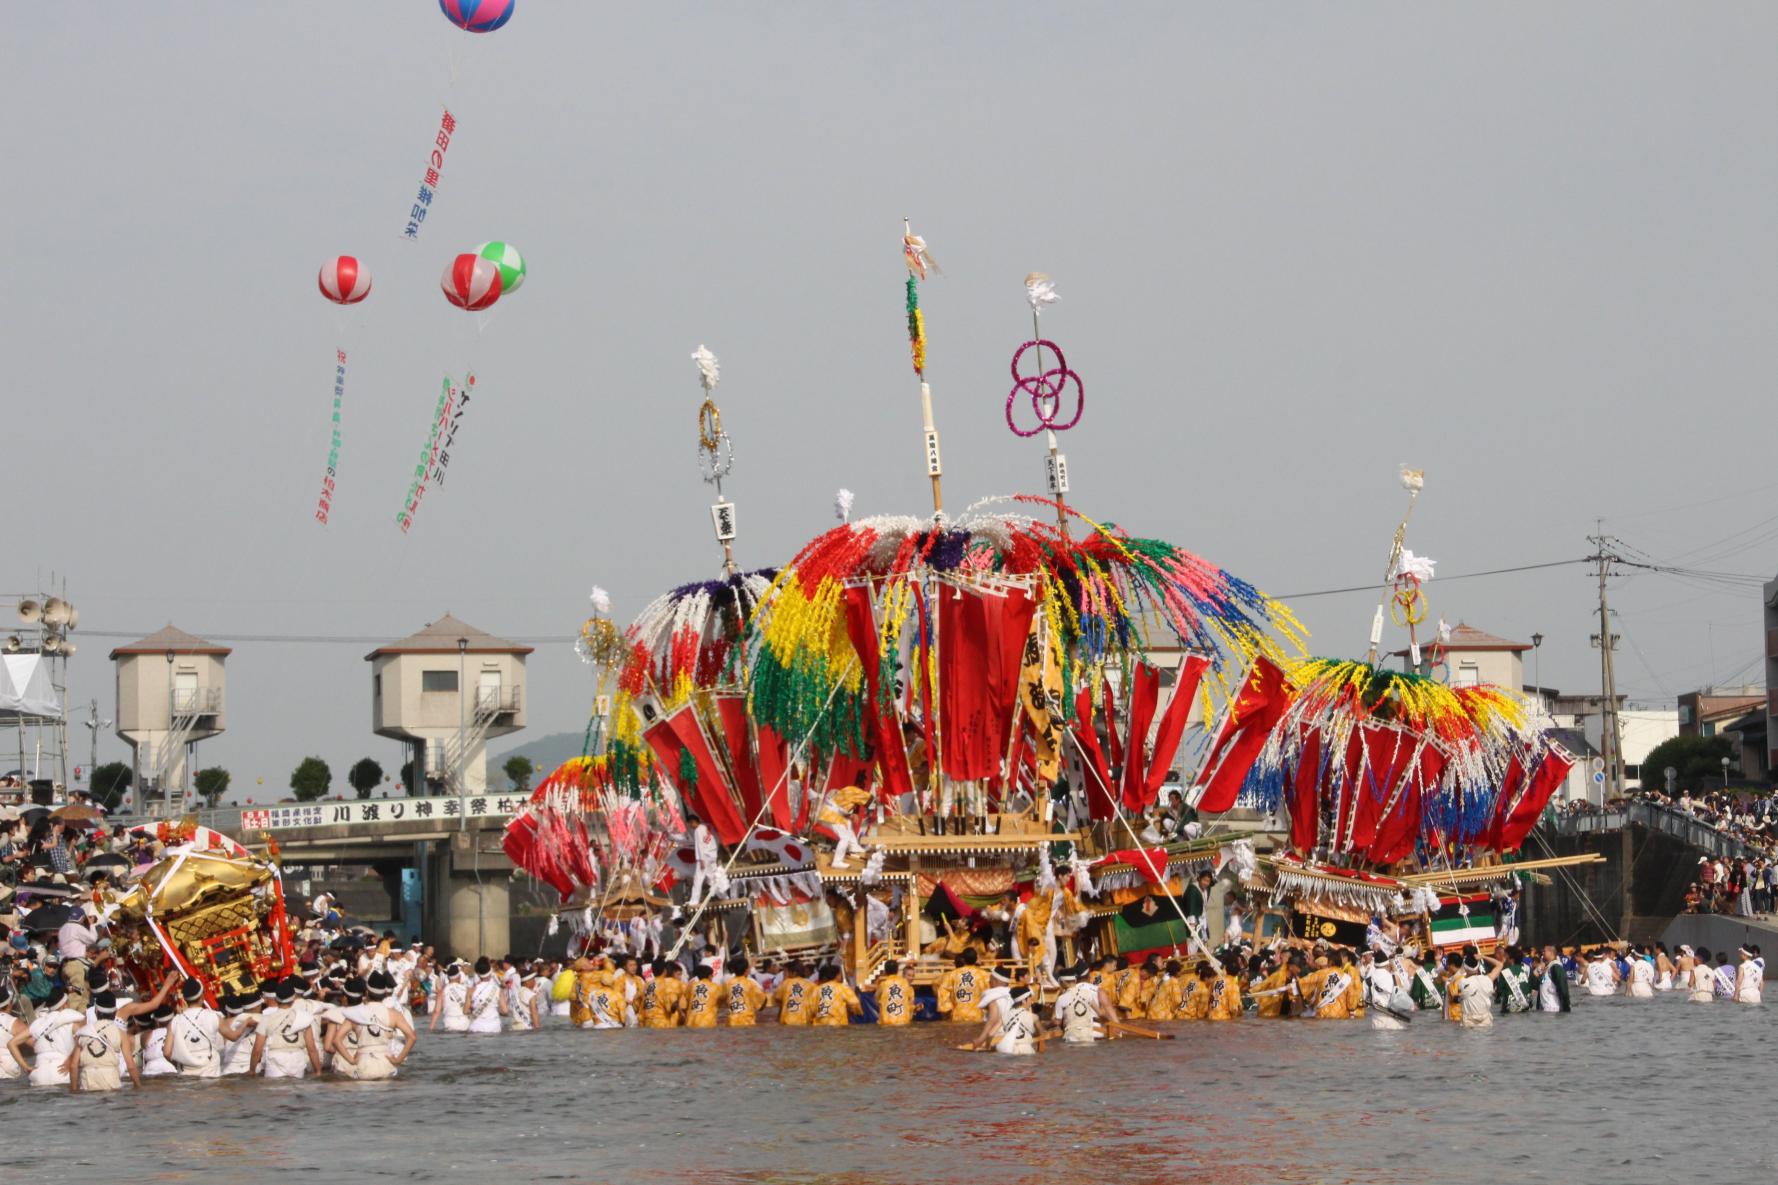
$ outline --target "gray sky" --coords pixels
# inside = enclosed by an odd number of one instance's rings
[[[63,572],[87,630],[154,630],[170,618],[193,632],[402,636],[447,610],[506,636],[571,633],[597,581],[627,619],[662,587],[711,574],[717,558],[693,461],[696,344],[719,354],[746,564],[777,563],[830,521],[833,489],[853,488],[859,514],[920,511],[927,502],[901,309],[900,218],[911,216],[947,273],[924,288],[949,505],[1042,483],[1038,448],[1001,423],[1009,354],[1029,330],[1020,279],[1047,270],[1064,298],[1043,324],[1087,383],[1087,414],[1064,444],[1082,510],[1182,544],[1279,594],[1374,580],[1400,509],[1399,461],[1428,471],[1408,542],[1451,574],[1585,555],[1592,520],[1663,559],[1724,538],[1704,569],[1772,573],[1770,430],[1778,303],[1778,10],[1762,5],[609,5],[523,0],[508,28],[480,39],[453,32],[429,0],[329,4],[22,5],[0,44],[10,281],[0,291],[8,350],[10,534],[0,588]],[[396,746],[369,734],[368,645],[238,644],[230,664],[229,732],[199,749],[247,794],[280,793],[302,754],[396,764]],[[1759,666],[1759,599],[1646,574],[1620,582],[1623,682],[1651,700]],[[1543,679],[1562,688],[1596,683],[1590,576],[1577,567],[1430,586],[1434,612],[1515,637],[1544,632]],[[377,283],[353,330],[337,510],[325,529],[311,521],[327,450],[335,311],[315,290],[317,266],[339,252],[364,257]],[[443,487],[430,492],[408,537],[392,525],[443,374],[474,362],[480,379]],[[436,286],[448,257],[494,237],[520,247],[531,274],[480,336]],[[582,726],[590,679],[566,645],[532,656],[530,735]],[[1362,653],[1369,596],[1298,601],[1320,654]],[[445,99],[460,118],[432,215],[415,245],[400,234]],[[71,695],[111,707],[110,637],[82,636]]]

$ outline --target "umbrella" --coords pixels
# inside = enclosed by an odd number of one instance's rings
[[[53,904],[40,907],[22,918],[20,927],[28,932],[43,932],[59,929],[62,925],[81,916],[78,907],[64,904]]]
[[[49,815],[49,808],[41,806],[31,806],[21,810],[18,817],[29,826],[33,825],[39,820]]]
[[[355,950],[365,945],[364,936],[356,933],[347,933],[335,939],[330,945],[328,949],[335,950]]]
[[[52,812],[49,817],[67,822],[93,823],[103,819],[103,814],[95,808],[89,805],[76,803],[64,806]]]
[[[120,853],[105,853],[93,857],[87,861],[82,872],[90,878],[91,874],[98,871],[110,872],[114,877],[131,869],[132,864],[129,858]]]
[[[18,886],[17,892],[21,899],[35,898],[65,900],[76,896],[82,891],[65,885],[60,885],[42,881]]]

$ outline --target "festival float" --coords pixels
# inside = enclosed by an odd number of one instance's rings
[[[224,994],[256,992],[260,983],[294,973],[296,962],[275,848],[257,856],[237,841],[188,819],[138,825],[131,833],[161,845],[157,859],[134,875],[128,886],[108,896],[105,904],[120,959],[140,988],[151,993],[172,970],[202,983],[213,1007]]]
[[[701,887],[681,934],[702,922],[720,922],[729,940],[775,951],[821,949],[833,939],[833,921],[811,869],[811,850],[793,835],[807,824],[807,804],[789,776],[793,747],[747,712],[748,637],[757,608],[776,570],[742,571],[736,563],[737,509],[722,485],[734,468],[734,448],[713,395],[721,376],[717,357],[702,345],[692,355],[703,397],[697,414],[699,467],[703,480],[717,491],[710,518],[722,555],[719,575],[663,592],[621,632],[611,620],[608,594],[593,590],[594,614],[582,627],[578,651],[597,672],[594,705],[581,755],[550,774],[507,830],[506,849],[517,864],[558,889],[570,927],[618,949],[661,951],[670,891],[680,883]],[[732,857],[719,863],[692,845],[687,814],[698,817]]]
[[[834,845],[816,856],[814,868],[841,912],[842,959],[865,987],[891,959],[918,985],[938,980],[966,946],[1008,978],[1047,985],[1057,959],[1118,947],[1111,913],[1149,895],[1180,922],[1181,877],[1219,860],[1218,845],[1159,850],[1139,837],[1140,817],[1155,801],[1174,763],[1190,716],[1224,699],[1231,672],[1262,658],[1275,663],[1299,645],[1301,630],[1286,609],[1251,586],[1177,546],[1093,521],[1069,506],[1067,464],[1057,442],[1084,414],[1084,384],[1058,345],[1040,332],[1042,311],[1057,300],[1053,281],[1037,272],[1025,279],[1034,332],[1013,353],[1005,419],[1019,438],[1044,437],[1049,495],[992,498],[953,516],[945,511],[920,287],[934,269],[924,241],[904,227],[907,329],[919,391],[931,513],[845,521],[806,544],[781,570],[761,600],[750,645],[748,710],[757,728],[799,741],[806,753],[795,766],[813,835]],[[1010,936],[1004,945],[986,940],[984,920]]]
[[[1424,945],[1491,937],[1490,891],[1551,861],[1507,864],[1571,763],[1562,749],[1528,729],[1516,690],[1447,686],[1421,658],[1419,637],[1431,564],[1405,549],[1406,515],[1396,532],[1367,660],[1300,659],[1305,633],[1286,606],[1175,544],[1090,519],[1070,503],[1069,470],[1058,439],[1084,417],[1084,382],[1040,320],[1058,296],[1048,275],[1025,277],[1033,333],[1014,350],[1004,416],[1012,434],[1043,443],[1047,493],[989,498],[953,515],[945,510],[921,288],[935,269],[923,239],[904,226],[906,328],[919,394],[931,513],[853,518],[849,492],[835,498],[839,523],[808,542],[781,569],[742,572],[734,562],[735,509],[721,489],[734,455],[714,400],[717,360],[700,346],[699,454],[723,562],[720,576],[663,593],[621,633],[601,611],[582,628],[582,656],[601,670],[585,754],[547,778],[507,834],[515,862],[557,887],[572,925],[627,950],[657,950],[669,893],[680,939],[713,915],[757,954],[834,954],[864,987],[893,959],[917,986],[937,982],[967,947],[1007,979],[1050,986],[1055,965],[1087,954],[1177,952],[1210,945],[1191,881],[1206,870],[1257,898],[1262,934],[1367,941],[1368,931],[1418,927]],[[1164,788],[1184,791],[1208,827],[1156,837],[1146,818]],[[1409,670],[1384,670],[1377,650],[1390,605],[1409,636]],[[1192,724],[1210,735],[1192,787],[1170,781]],[[1289,821],[1281,834],[1229,825],[1236,803]],[[722,854],[689,845],[691,813],[708,827]],[[1410,513],[1424,481],[1404,470]]]
[[[1594,857],[1517,862],[1516,854],[1574,760],[1558,743],[1530,727],[1519,690],[1483,684],[1450,687],[1443,646],[1450,634],[1443,622],[1423,650],[1420,634],[1435,562],[1405,547],[1407,525],[1424,484],[1423,472],[1403,467],[1400,477],[1410,502],[1391,542],[1382,600],[1373,617],[1368,655],[1363,661],[1312,658],[1287,671],[1258,660],[1221,723],[1196,782],[1199,812],[1220,813],[1239,803],[1286,816],[1281,849],[1258,859],[1243,881],[1261,905],[1259,933],[1323,938],[1357,946],[1413,940],[1421,950],[1474,944],[1490,950],[1497,940],[1495,906],[1501,891],[1527,877]],[[1387,616],[1408,633],[1404,671],[1385,669],[1379,653]]]

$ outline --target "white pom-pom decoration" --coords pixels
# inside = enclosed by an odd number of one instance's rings
[[[692,356],[699,370],[700,384],[706,392],[712,391],[719,382],[719,365],[716,356],[701,344]]]
[[[834,506],[837,518],[843,523],[849,523],[854,500],[854,495],[852,491],[842,487],[835,493]]]
[[[595,613],[601,616],[608,616],[611,611],[611,600],[608,592],[603,587],[594,585],[588,597]]]
[[[1043,306],[1054,303],[1059,300],[1059,296],[1055,291],[1055,284],[1048,275],[1040,272],[1032,272],[1025,278],[1028,300],[1034,312],[1041,314]]]
[[[1394,570],[1391,574],[1392,579],[1408,576],[1421,583],[1429,582],[1433,577],[1436,561],[1423,555],[1415,555],[1412,550],[1404,547],[1397,560]]]

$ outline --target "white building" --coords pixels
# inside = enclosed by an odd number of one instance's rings
[[[415,782],[456,794],[479,794],[486,791],[486,743],[489,738],[516,732],[525,726],[524,690],[525,658],[534,649],[499,639],[448,614],[415,634],[372,651],[365,659],[372,664],[372,725],[378,735],[408,742],[416,754]]]
[[[1448,684],[1453,687],[1486,684],[1518,691],[1524,687],[1523,652],[1533,649],[1531,644],[1508,640],[1460,622],[1451,630],[1450,640],[1442,645]],[[1421,669],[1423,674],[1433,656],[1433,642],[1430,638],[1421,645]],[[1413,670],[1411,652],[1402,649],[1394,654],[1403,660],[1403,670]]]
[[[219,734],[225,727],[225,661],[231,650],[186,633],[170,623],[160,631],[109,653],[116,672],[116,732],[133,750],[133,780],[139,808],[148,806],[151,795],[177,807],[190,792],[191,754],[197,742]]]

